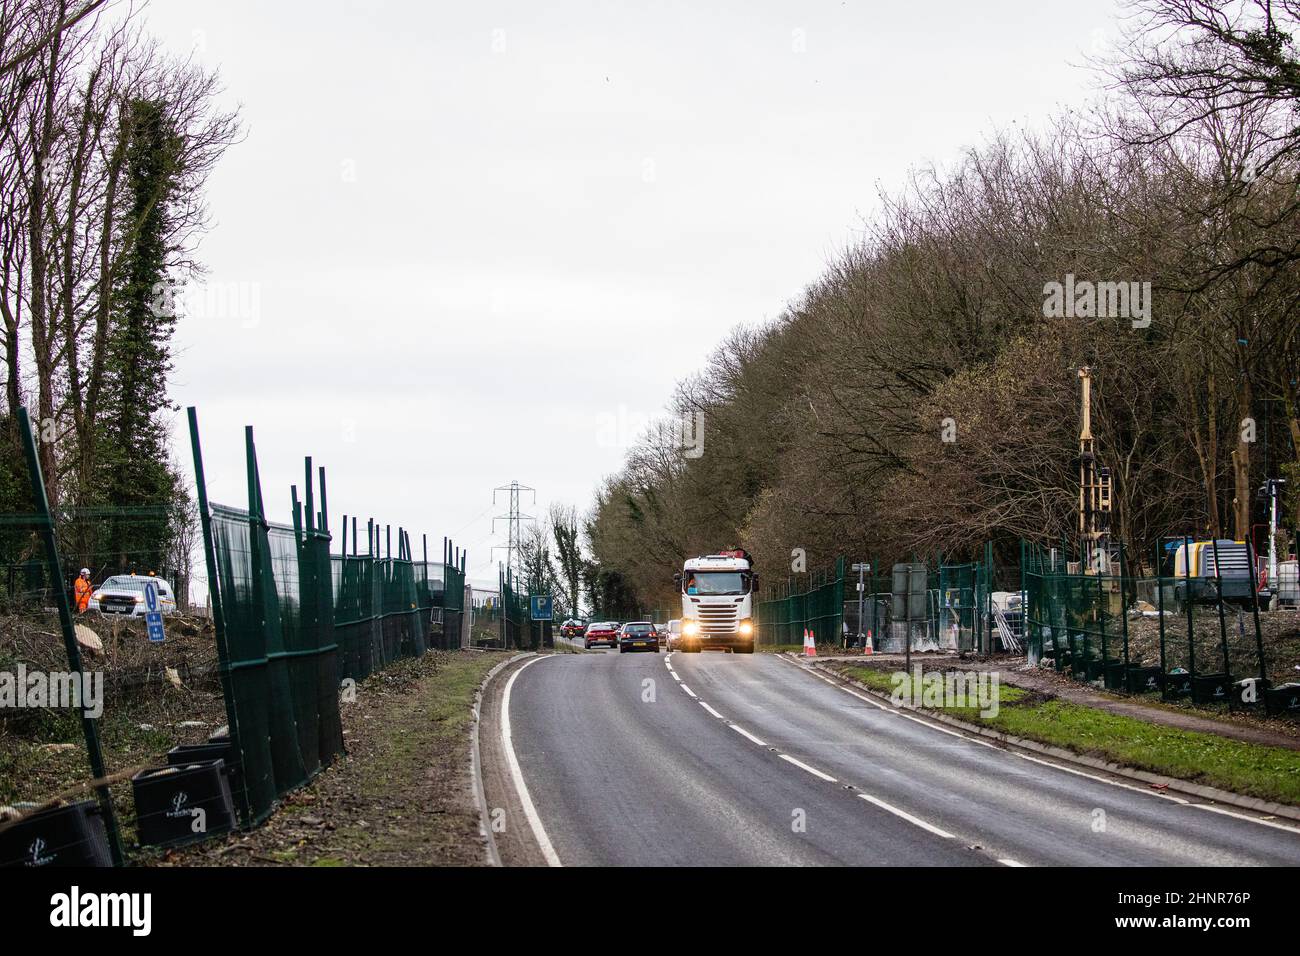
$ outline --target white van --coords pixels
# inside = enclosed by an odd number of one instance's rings
[[[672,619],[667,622],[666,627],[667,631],[666,648],[670,651],[677,650],[682,634],[682,623],[681,619]]]

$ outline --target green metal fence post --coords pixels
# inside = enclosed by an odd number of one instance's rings
[[[1158,601],[1158,620],[1161,679],[1161,693],[1162,699],[1169,700],[1169,687],[1166,645],[1166,632],[1164,598],[1164,578],[1159,575],[1159,568],[1157,564],[1157,573],[1156,582]]]
[[[1268,688],[1267,666],[1262,638],[1262,633],[1259,615],[1258,585],[1257,583],[1253,543],[1247,542],[1247,554],[1249,559],[1253,617],[1262,686],[1265,702],[1265,714],[1269,716],[1270,710]]]
[[[1108,662],[1108,637],[1106,623],[1106,619],[1108,611],[1108,599],[1106,589],[1105,575],[1097,574],[1099,600],[1097,618],[1100,629],[1103,684],[1105,669]]]
[[[26,407],[19,407],[18,416],[33,498],[40,518],[39,533],[43,543],[69,666],[72,672],[83,675],[83,669],[71,609],[59,559],[54,524],[29,416]],[[87,713],[85,700],[80,700],[82,729],[92,773],[98,783],[95,789],[104,819],[113,866],[122,866],[124,861],[120,835],[110,792],[104,780],[106,776],[102,750],[95,719]]]
[[[1188,670],[1192,680],[1196,677],[1194,635],[1194,618],[1191,577],[1192,567],[1192,551],[1190,539],[1185,533],[1184,538],[1185,572],[1185,601],[1188,625],[1188,636],[1189,658]]]
[[[1120,543],[1121,613],[1123,648],[1123,662],[1125,667],[1130,666],[1130,642],[1128,618],[1128,612],[1129,604],[1127,598],[1126,583],[1129,579],[1127,572],[1126,550],[1125,545]]]
[[[1216,600],[1220,625],[1221,637],[1221,645],[1224,669],[1225,683],[1225,690],[1230,677],[1230,663],[1222,589],[1222,578],[1217,536],[1213,541],[1213,547],[1215,559],[1216,585]],[[1229,694],[1229,706],[1231,710],[1231,700]]]

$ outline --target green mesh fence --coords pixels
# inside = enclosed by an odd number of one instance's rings
[[[982,629],[985,620],[983,612],[988,594],[986,569],[979,562],[953,565],[944,564],[939,567],[939,616],[936,639],[941,648],[966,652],[973,651],[981,646]]]
[[[1078,573],[1080,566],[1066,561],[1061,552],[1024,549],[1024,578],[1027,635],[1031,659],[1044,658],[1075,678],[1132,693],[1159,693],[1164,700],[1189,699],[1197,703],[1234,707],[1261,704],[1271,713],[1275,696],[1269,689],[1294,679],[1287,671],[1288,623],[1286,617],[1261,615],[1257,602],[1229,597],[1216,576],[1193,579],[1196,587],[1189,587],[1186,577],[1126,575],[1122,556],[1118,574]]]
[[[267,522],[251,429],[245,430],[249,507],[245,509],[207,502],[196,416],[190,409],[190,425],[220,670],[235,764],[234,792],[242,826],[254,825],[268,817],[279,797],[298,787],[344,752],[340,707],[340,681],[361,680],[401,658],[420,657],[432,646],[459,647],[465,556],[455,551],[457,566],[415,560],[409,536],[398,528],[396,555],[388,547],[382,557],[378,526],[369,521],[366,554],[358,554],[355,517],[352,526],[352,554],[347,554],[348,520],[345,515],[342,553],[332,555],[324,469],[313,475],[310,457],[305,462],[304,498],[291,488],[292,525]],[[444,543],[446,557],[453,553],[449,542]]]
[[[501,606],[500,610],[504,647],[511,649],[533,648],[534,630],[531,626],[531,617],[527,593],[517,590],[520,585],[515,579],[511,569],[507,568],[500,574],[500,584]]]
[[[445,648],[459,647],[465,645],[468,629],[465,625],[465,617],[469,610],[465,607],[466,575],[464,563],[466,558],[461,553],[458,564],[454,562],[443,567],[445,575],[445,587],[443,593],[442,615],[443,621],[441,646]]]
[[[769,599],[756,604],[757,642],[762,645],[802,645],[804,629],[810,630],[819,642],[840,642],[843,630],[845,559],[840,556],[831,570],[810,573],[806,579],[789,582],[785,587],[769,589]]]

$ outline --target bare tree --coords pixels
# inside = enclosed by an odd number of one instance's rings
[[[102,16],[101,3],[70,4],[67,0],[32,0],[0,8],[0,61],[10,66],[0,72],[0,307],[5,342],[6,404],[11,415],[31,387],[42,432],[57,439],[40,443],[40,455],[51,502],[85,497],[93,476],[110,329],[113,321],[115,277],[135,236],[122,210],[129,200],[121,185],[126,145],[132,136],[130,104],[143,100],[160,104],[179,143],[168,194],[153,201],[168,202],[168,265],[179,281],[196,270],[192,249],[207,223],[201,188],[221,154],[238,136],[237,115],[217,107],[218,79],[189,60],[171,58],[140,30],[133,7],[118,7],[112,20]]]

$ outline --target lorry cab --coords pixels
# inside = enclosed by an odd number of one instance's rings
[[[681,634],[679,645],[684,652],[697,652],[707,648],[727,649],[739,653],[753,653],[755,642],[754,604],[757,584],[750,557],[745,551],[730,551],[687,559],[680,574],[673,575],[681,601]]]

